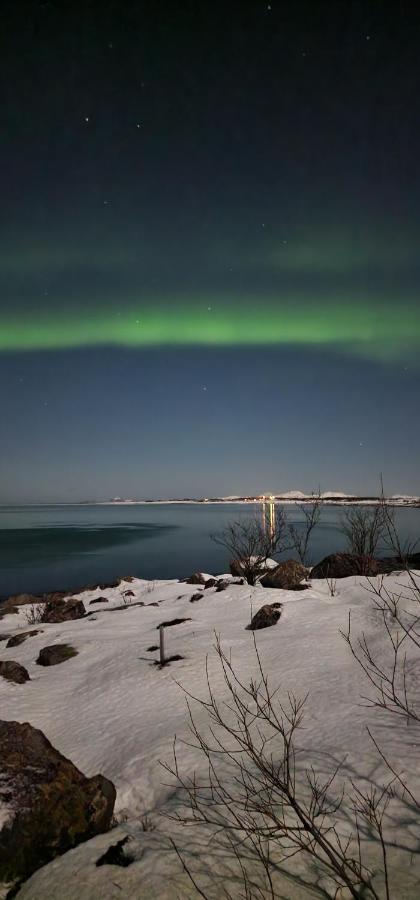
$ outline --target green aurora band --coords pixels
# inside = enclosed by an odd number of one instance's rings
[[[230,346],[262,346],[289,345],[340,348],[374,359],[399,359],[417,353],[420,347],[420,311],[413,303],[403,302],[396,306],[354,302],[326,303],[322,304],[304,303],[299,299],[287,303],[262,300],[233,304],[212,296],[195,304],[169,303],[160,300],[147,306],[142,302],[115,313],[108,309],[57,313],[42,311],[35,313],[0,317],[0,351],[53,350],[112,345],[126,347],[199,346],[217,347]]]

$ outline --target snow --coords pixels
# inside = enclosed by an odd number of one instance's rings
[[[222,699],[226,690],[213,644],[218,632],[240,678],[246,683],[258,673],[252,633],[245,629],[252,615],[263,603],[279,601],[284,605],[278,625],[255,633],[265,671],[285,695],[291,690],[300,697],[309,694],[301,742],[312,760],[347,758],[346,766],[378,773],[378,757],[365,728],[378,722],[378,735],[386,740],[387,753],[395,763],[415,772],[418,767],[418,748],[404,730],[395,726],[384,732],[384,723],[359,701],[366,692],[366,681],[339,632],[347,627],[349,611],[355,633],[364,632],[377,650],[383,637],[365,579],[359,576],[338,580],[334,597],[323,580],[314,581],[306,591],[295,592],[232,584],[222,592],[175,581],[148,582],[140,579],[122,582],[119,587],[78,593],[90,615],[81,620],[39,626],[44,631],[12,649],[1,645],[1,659],[14,659],[26,667],[32,680],[21,686],[0,679],[0,706],[2,719],[27,721],[43,731],[52,744],[89,777],[99,772],[114,781],[117,791],[116,813],[120,827],[79,847],[35,873],[17,895],[22,900],[38,900],[59,896],[65,900],[89,900],[99,897],[196,897],[176,855],[170,852],[169,837],[177,835],[176,826],[159,814],[177,804],[174,785],[159,763],[171,760],[173,739],[189,739],[184,688],[200,698],[206,695],[206,657],[214,693]],[[110,879],[109,867],[96,868],[95,861],[112,844],[128,833],[135,849],[135,862],[126,869],[115,868]],[[67,642],[76,648],[79,655],[54,668],[41,668],[34,662],[43,645]],[[180,654],[184,658],[161,669],[154,664],[159,654],[148,649],[159,644],[158,624],[178,617],[190,620],[164,630],[166,655]],[[195,749],[184,745],[179,761],[182,773],[205,772],[205,763]],[[24,605],[0,622],[3,634],[28,628]],[[406,574],[386,576],[387,587],[400,593]],[[410,879],[418,868],[400,863],[408,879],[405,897],[413,897]],[[298,900],[308,895],[287,882],[287,897]],[[145,815],[150,816],[157,830],[142,831],[140,824]],[[90,605],[91,600],[104,595],[110,602]],[[197,722],[206,721],[203,709],[197,708]],[[199,602],[189,603],[192,594],[204,593]],[[202,835],[201,859],[208,843]],[[126,590],[133,591],[134,597],[124,597]],[[187,828],[183,839],[192,842]]]

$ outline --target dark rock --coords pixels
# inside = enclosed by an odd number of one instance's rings
[[[282,562],[274,568],[270,569],[260,582],[264,587],[284,589],[285,590],[292,590],[301,589],[300,583],[307,577],[309,570],[299,562],[291,559]]]
[[[54,592],[46,593],[42,595],[42,600],[49,603],[55,603],[62,600],[67,597],[71,596],[71,592],[56,591]]]
[[[9,639],[9,635],[7,634],[0,634],[0,642],[3,641],[7,641]]]
[[[237,577],[243,576],[244,566],[244,561],[240,559],[232,559],[229,564],[230,573],[234,576],[239,576]]]
[[[107,603],[109,602],[108,598],[104,597],[98,597],[100,598],[92,599],[89,604],[90,605],[92,605],[100,603]]]
[[[213,587],[217,585],[217,579],[213,578],[210,578],[205,582],[204,587],[206,589]]]
[[[246,583],[251,577],[254,584],[256,578],[259,578],[271,572],[273,567],[269,565],[261,558],[256,557],[249,559],[232,559],[229,564],[229,567],[231,575],[238,578],[245,578]]]
[[[380,573],[380,566],[379,561],[372,557],[345,553],[336,553],[326,557],[311,570],[310,575],[310,579],[330,578],[342,578],[354,575],[374,576]]]
[[[278,603],[274,603],[270,604],[267,604],[261,607],[255,614],[252,619],[250,624],[246,626],[247,630],[256,630],[266,628],[276,624],[281,615],[282,604]]]
[[[191,621],[191,618],[175,618],[175,619],[162,622],[157,626],[157,630],[161,627],[168,627],[173,626],[184,623],[184,622]]]
[[[96,862],[96,866],[99,867],[105,865],[114,865],[122,867],[127,867],[134,861],[133,857],[123,851],[123,848],[129,840],[129,836],[128,835],[115,844],[111,845],[108,849]]]
[[[222,580],[218,580],[216,590],[216,592],[221,592],[225,590],[230,586],[231,582],[221,579]]]
[[[0,831],[0,881],[9,884],[16,884],[28,878],[34,871],[81,842],[110,829],[116,794],[112,783],[99,774],[88,779],[67,759],[54,749],[42,732],[25,723],[0,721],[0,798],[9,810],[9,814]]]
[[[131,590],[127,590],[123,592],[124,597],[134,597],[135,595],[135,593]]]
[[[65,621],[74,620],[84,617],[86,613],[83,601],[73,598],[66,600],[59,598],[60,599],[47,601],[42,616],[42,622],[49,623],[60,623]]]
[[[46,666],[55,666],[79,654],[71,645],[65,644],[56,644],[45,647],[39,651],[39,655],[36,661],[38,665]]]
[[[11,648],[19,645],[26,641],[28,637],[37,635],[44,632],[41,630],[32,630],[27,632],[23,632],[13,636],[9,639],[6,645],[6,648]]]
[[[31,679],[25,667],[14,661],[0,661],[0,676],[7,680],[18,684],[22,684]]]
[[[187,578],[182,580],[184,583],[196,585],[205,585],[206,579],[203,573],[197,572]]]
[[[202,593],[196,592],[191,596],[190,601],[191,603],[196,602],[203,598],[204,594]]]
[[[396,556],[394,557],[379,558],[377,561],[380,567],[380,574],[388,574],[395,571],[400,571],[410,569],[420,570],[420,553],[416,553],[412,554],[408,554],[403,557]]]
[[[157,645],[152,645],[147,648],[147,652],[153,652],[159,650],[159,646]]]

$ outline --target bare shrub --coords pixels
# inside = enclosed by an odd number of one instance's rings
[[[45,608],[45,603],[34,603],[29,606],[29,608],[24,610],[24,615],[28,625],[35,625],[40,624],[44,622]]]
[[[321,515],[322,499],[320,489],[311,504],[298,504],[298,508],[303,517],[303,527],[299,527],[292,524],[288,524],[288,532],[290,536],[292,546],[295,550],[301,563],[306,566],[308,563],[308,552],[310,539],[313,531],[319,523]]]
[[[213,540],[228,550],[232,557],[240,561],[243,574],[248,584],[255,585],[267,570],[267,561],[280,555],[284,550],[289,549],[287,526],[285,514],[280,508],[276,507],[274,521],[270,522],[256,518],[247,519],[229,524],[223,532],[212,536]]]
[[[342,763],[328,776],[319,776],[312,765],[302,768],[297,762],[299,751],[296,742],[296,735],[303,722],[306,698],[299,699],[289,692],[284,703],[272,688],[262,666],[255,641],[254,645],[258,663],[258,679],[247,685],[240,681],[229,659],[216,638],[216,650],[222,671],[228,699],[218,702],[207,671],[208,692],[204,700],[188,695],[189,720],[192,738],[188,743],[205,757],[208,777],[200,779],[195,773],[188,777],[181,774],[176,741],[172,764],[163,766],[176,778],[187,804],[170,817],[183,824],[205,826],[209,831],[209,843],[220,840],[237,861],[243,884],[243,897],[284,897],[284,866],[300,854],[316,866],[317,874],[307,888],[322,884],[322,896],[336,899],[344,888],[350,897],[378,900],[382,896],[389,898],[387,848],[384,836],[384,817],[391,795],[387,787],[379,790],[369,786],[366,791],[353,785],[349,795],[342,780]],[[376,835],[375,875],[380,872],[385,885],[385,894],[379,894],[373,882],[373,870],[364,861],[362,838],[367,831]],[[174,841],[174,847],[188,875],[201,896],[206,897],[182,852]],[[208,723],[203,730],[197,726],[192,703],[197,703],[206,711]],[[223,896],[232,897],[225,886]]]
[[[368,507],[353,507],[346,510],[342,518],[340,529],[347,539],[347,546],[348,552],[361,556],[373,557],[381,540],[385,538],[387,532],[386,505],[382,502],[372,508]]]
[[[337,592],[337,579],[329,575],[326,575],[325,578],[329,591],[331,597],[335,596]]]

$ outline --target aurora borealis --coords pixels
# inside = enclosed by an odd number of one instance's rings
[[[97,3],[65,5],[52,2],[14,4],[6,0],[1,63],[5,93],[1,114],[3,147],[0,264],[0,399],[7,430],[0,455],[5,502],[127,495],[152,496],[314,488],[372,491],[381,471],[391,490],[420,493],[416,459],[420,427],[413,416],[420,379],[420,186],[417,175],[420,135],[416,112],[420,78],[416,52],[420,35],[418,15],[369,3],[243,3],[231,9],[216,3]],[[266,439],[244,434],[242,422],[250,422],[250,397]],[[384,433],[384,418],[391,399],[395,426]],[[97,464],[97,435],[108,435]],[[123,440],[109,436],[110,420]]]
[[[257,299],[247,302],[244,298],[235,305],[223,303],[223,298],[202,300],[201,308],[183,306],[182,300],[175,300],[172,306],[160,304],[159,309],[142,307],[114,315],[105,311],[89,316],[74,313],[55,318],[50,315],[26,316],[24,321],[19,317],[2,319],[1,349],[11,351],[62,349],[97,346],[146,347],[178,346],[251,347],[281,345],[343,348],[354,354],[383,359],[412,358],[414,365],[419,347],[417,335],[420,328],[420,311],[413,316],[410,305],[383,311],[380,306],[356,305],[349,301],[345,304],[325,304],[315,310],[306,307],[304,300],[293,304],[271,302],[259,305]],[[213,306],[204,306],[209,301]]]

